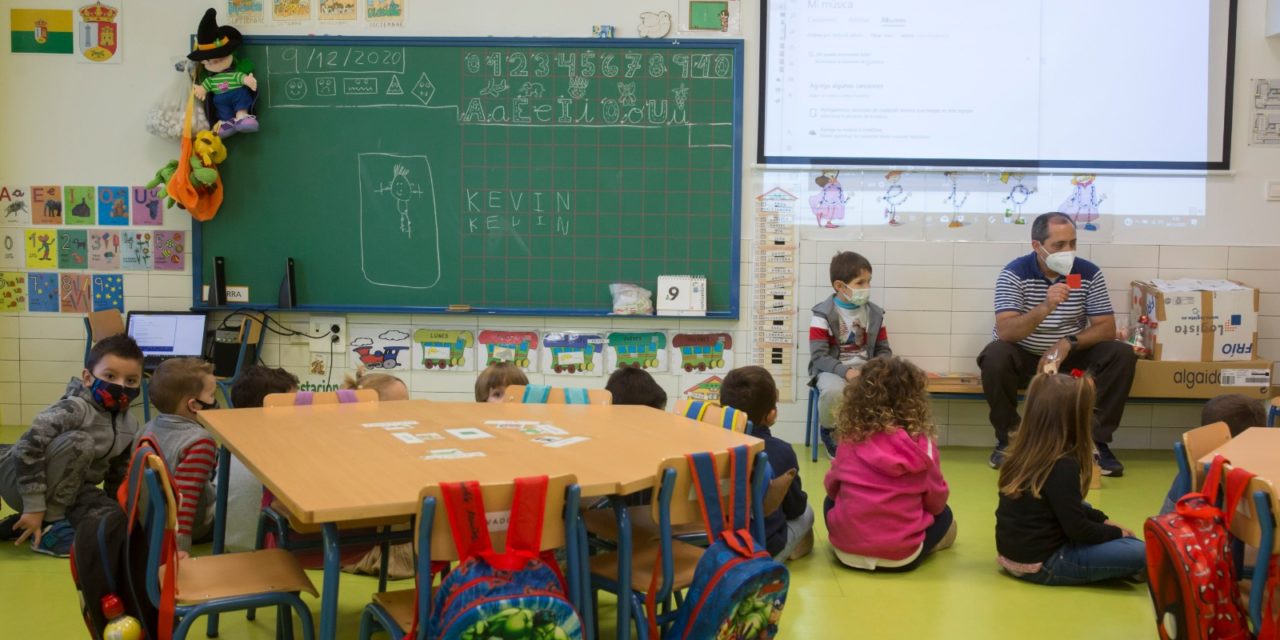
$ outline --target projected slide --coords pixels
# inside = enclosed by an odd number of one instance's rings
[[[989,166],[1211,168],[1225,160],[1223,144],[1230,0],[1124,0],[972,0],[960,4],[928,0],[768,0],[764,61],[762,162],[773,163],[918,164]]]

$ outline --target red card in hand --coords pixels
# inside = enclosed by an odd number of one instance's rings
[[[1069,274],[1066,278],[1066,283],[1070,289],[1080,289],[1082,286],[1082,278],[1080,274]]]

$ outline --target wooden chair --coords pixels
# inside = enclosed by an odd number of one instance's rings
[[[165,464],[159,456],[147,455],[145,477],[148,529],[146,573],[147,593],[153,605],[160,607],[166,578],[161,575],[163,564],[174,563],[176,597],[174,639],[183,640],[199,616],[263,606],[274,606],[278,608],[277,633],[292,638],[292,612],[296,612],[301,620],[304,640],[314,638],[314,626],[310,611],[300,598],[302,592],[319,595],[293,555],[281,549],[225,554],[180,560],[175,556],[167,558],[163,555],[165,534],[176,535],[176,500]]]
[[[1231,440],[1231,433],[1228,425],[1223,421],[1189,430],[1182,435],[1183,458],[1179,461],[1179,473],[1185,473],[1188,481],[1187,492],[1199,490],[1204,479],[1206,469],[1198,461],[1206,455]]]
[[[688,418],[727,429],[739,433],[750,435],[751,425],[745,412],[716,403],[692,400],[681,400],[677,407],[676,413]]]
[[[584,606],[583,587],[580,582],[582,555],[578,550],[577,521],[579,493],[576,476],[563,475],[549,478],[544,512],[541,546],[543,551],[566,548],[570,565],[565,577],[569,582],[569,599],[583,616],[590,614]],[[377,593],[365,608],[361,620],[359,639],[366,640],[377,630],[385,631],[393,640],[404,638],[413,625],[416,613],[418,632],[416,638],[425,639],[427,623],[432,614],[432,587],[431,580],[412,589]],[[455,562],[459,559],[441,489],[437,484],[423,489],[419,492],[420,512],[416,522],[415,541],[417,548],[417,573],[421,576],[430,575],[431,562]],[[509,511],[514,497],[515,483],[481,485],[482,498],[486,512]],[[505,548],[507,530],[489,531],[495,551]]]
[[[126,329],[122,313],[116,308],[88,313],[84,318],[85,338],[84,362],[87,363],[92,345],[105,338],[115,335],[125,333]]]
[[[677,613],[672,606],[672,599],[691,585],[695,568],[705,549],[676,539],[673,530],[676,526],[703,523],[703,514],[693,484],[693,477],[688,459],[682,456],[665,459],[658,467],[650,516],[658,525],[658,536],[651,538],[631,535],[625,526],[619,527],[618,550],[592,556],[589,561],[593,603],[597,591],[602,589],[616,595],[618,601],[617,638],[628,639],[633,619],[639,628],[647,626],[642,597],[656,584],[655,602],[659,603],[658,622],[660,627],[673,621]],[[751,532],[762,545],[765,538],[763,505],[764,487],[764,470],[767,466],[767,455],[762,452],[754,457],[748,471],[749,481]],[[729,451],[715,453],[716,465],[722,480],[730,480]],[[625,525],[629,511],[621,500],[613,499],[614,512],[618,520]]]
[[[231,388],[246,369],[260,361],[262,344],[266,335],[263,329],[264,320],[262,314],[241,313],[242,317],[239,333],[239,346],[236,364],[232,375],[217,378],[217,386],[222,392],[228,408],[234,408],[230,392]]]
[[[577,387],[556,387],[544,385],[510,385],[506,388],[502,402],[534,404],[581,404],[604,405],[612,404],[612,393],[605,389],[589,389]]]
[[[1262,607],[1265,599],[1265,590],[1270,559],[1276,551],[1276,515],[1278,508],[1275,489],[1268,480],[1254,476],[1231,521],[1230,532],[1234,537],[1245,545],[1258,549],[1258,556],[1249,579],[1242,580],[1249,614],[1255,630],[1261,628]],[[1236,552],[1237,569],[1242,568],[1243,550],[1237,547]]]

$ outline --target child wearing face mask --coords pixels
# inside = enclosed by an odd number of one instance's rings
[[[138,424],[128,412],[129,406],[140,393],[143,353],[134,340],[126,335],[116,335],[100,341],[91,349],[81,376],[71,379],[62,398],[35,416],[29,429],[12,446],[0,447],[0,498],[18,513],[0,521],[0,540],[15,540],[18,545],[30,538],[34,552],[68,558],[77,524],[106,510],[120,509],[113,497],[125,477]]]
[[[809,338],[811,354],[809,372],[819,393],[819,419],[822,441],[829,457],[835,458],[836,446],[831,434],[837,410],[846,382],[857,377],[863,365],[873,358],[892,356],[884,321],[884,310],[868,300],[873,270],[869,261],[858,253],[847,251],[838,253],[832,258],[829,271],[833,294],[813,307]]]
[[[202,542],[211,535],[215,492],[212,479],[216,458],[216,443],[195,419],[199,412],[217,409],[216,380],[213,374],[213,365],[198,358],[175,358],[164,361],[151,376],[149,397],[160,413],[145,426],[141,435],[151,437],[156,441],[178,492],[177,525],[177,542],[180,552],[189,553],[193,541]]]

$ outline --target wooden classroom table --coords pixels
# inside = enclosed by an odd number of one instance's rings
[[[1280,428],[1251,427],[1201,458],[1201,464],[1210,464],[1216,455],[1224,455],[1234,467],[1242,468],[1270,481],[1275,485],[1280,486]]]
[[[359,519],[417,515],[419,491],[426,486],[450,481],[509,482],[516,477],[575,473],[583,497],[624,495],[652,488],[658,467],[664,459],[702,451],[720,451],[738,445],[748,445],[753,455],[764,448],[761,440],[648,407],[585,405],[538,405],[511,403],[447,403],[413,400],[403,401],[219,410],[199,413],[199,420],[220,443],[214,553],[223,552],[229,452],[238,457],[300,522],[322,525],[325,555],[324,583],[321,598],[320,638],[335,639],[338,598],[337,522]],[[588,440],[560,448],[544,447],[517,429],[500,429],[487,421],[540,421]],[[486,454],[482,457],[442,460],[423,459],[432,449],[455,449]],[[394,433],[439,433],[445,438],[418,444],[404,444]],[[493,438],[459,439],[444,430],[479,427]],[[413,420],[419,424],[395,431],[362,425]]]

